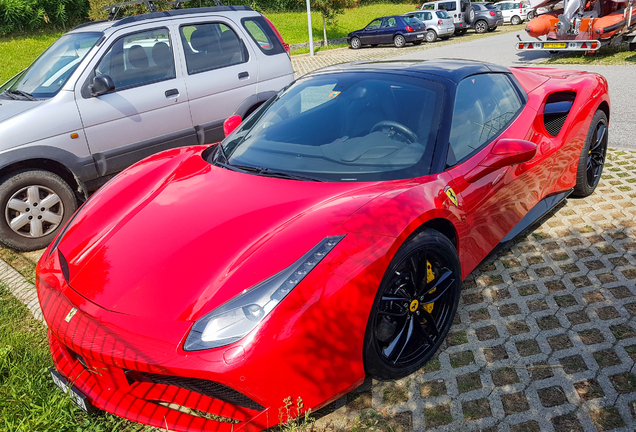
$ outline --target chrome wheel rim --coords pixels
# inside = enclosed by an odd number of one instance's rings
[[[352,41],[352,47],[355,48],[359,48],[360,44],[360,40],[356,38],[355,37]]]
[[[8,201],[5,210],[5,217],[7,223],[13,232],[23,237],[32,238],[39,238],[48,235],[57,229],[62,221],[64,212],[63,204],[59,196],[50,189],[46,187],[38,185],[32,185],[23,188],[14,193]]]
[[[399,47],[405,46],[404,45],[405,43],[405,39],[401,36],[397,36],[395,40],[397,40],[396,41],[395,45]]]
[[[375,348],[384,362],[393,367],[408,367],[419,362],[437,349],[446,331],[452,322],[453,307],[456,294],[452,288],[455,283],[456,277],[450,269],[450,263],[437,253],[423,248],[413,252],[404,259],[395,269],[381,296],[373,322]],[[433,279],[428,278],[432,273]]]
[[[483,22],[479,22],[478,24],[477,22],[476,30],[481,33],[485,32],[487,28],[485,24]]]
[[[434,40],[435,36],[435,34],[430,32],[428,32],[426,36],[426,40],[429,42],[432,42]]]
[[[603,169],[607,146],[607,127],[603,122],[599,122],[594,133],[593,141],[588,152],[587,161],[587,182],[590,187],[595,187],[598,183]]]

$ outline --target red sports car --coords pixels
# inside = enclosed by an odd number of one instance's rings
[[[367,374],[381,378],[397,378],[418,370],[436,352],[450,328],[458,305],[461,281],[491,252],[520,233],[570,194],[583,197],[594,192],[604,164],[610,108],[606,79],[593,73],[539,68],[506,68],[471,61],[443,60],[420,62],[366,62],[335,66],[304,76],[264,104],[217,145],[175,149],[148,158],[120,174],[89,199],[44,254],[38,266],[38,294],[49,329],[54,379],[88,409],[93,406],[132,420],[176,431],[257,431],[277,424],[284,398],[302,398],[305,408],[317,409],[361,384]],[[225,125],[231,130],[241,119],[229,118]]]

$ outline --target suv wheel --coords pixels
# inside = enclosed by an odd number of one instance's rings
[[[511,24],[513,25],[517,25],[521,23],[521,21],[520,17],[516,16],[513,16],[511,19]]]
[[[426,41],[431,43],[436,41],[437,39],[437,35],[435,31],[433,30],[429,30],[426,34]]]
[[[358,49],[362,46],[361,41],[358,37],[353,37],[350,41],[350,47],[353,49]]]
[[[476,22],[474,26],[476,32],[481,34],[482,33],[486,33],[488,29],[488,25],[485,20],[480,20]]]
[[[534,13],[533,11],[529,11],[527,14],[527,20],[529,21],[533,19],[534,17]]]
[[[404,36],[397,34],[394,38],[394,43],[395,47],[400,48],[404,47],[406,43]]]
[[[6,246],[19,251],[31,251],[44,248],[51,242],[61,228],[77,208],[77,203],[72,190],[64,180],[51,172],[40,170],[24,170],[13,173],[6,177],[0,179],[0,204],[4,214],[0,218],[0,243]]]

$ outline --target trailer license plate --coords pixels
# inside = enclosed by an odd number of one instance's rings
[[[552,49],[559,48],[566,48],[567,44],[565,43],[553,43],[547,42],[545,43],[544,44],[544,48]]]
[[[69,394],[74,403],[87,413],[92,413],[95,409],[95,408],[82,393],[67,382],[65,378],[60,375],[54,368],[50,368],[49,371],[54,384],[64,392]]]

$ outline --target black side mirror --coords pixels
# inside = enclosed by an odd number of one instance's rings
[[[115,86],[113,81],[111,77],[107,75],[99,75],[101,76],[94,77],[91,84],[87,87],[93,97],[97,97],[104,94],[115,91]]]

